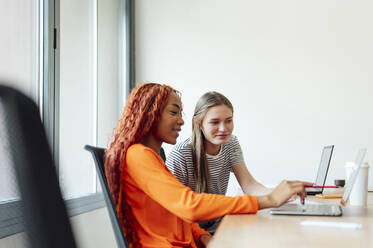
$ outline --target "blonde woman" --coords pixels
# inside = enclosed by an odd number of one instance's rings
[[[255,180],[246,167],[240,145],[236,136],[231,135],[234,127],[233,118],[233,107],[230,101],[223,95],[217,92],[206,92],[198,101],[194,111],[192,127],[192,137],[185,140],[175,146],[167,158],[166,164],[169,169],[182,183],[198,193],[209,193],[225,195],[227,190],[230,172],[233,172],[242,189],[245,194],[254,195],[266,195],[270,193],[271,189],[264,186]],[[213,233],[219,223],[219,219],[211,221],[200,223],[200,226]]]

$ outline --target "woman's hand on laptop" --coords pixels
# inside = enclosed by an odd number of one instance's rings
[[[304,187],[307,186],[311,186],[314,184],[313,183],[298,181],[288,181],[284,180],[275,188],[273,190],[270,194],[266,195],[267,196],[258,197],[259,209],[269,208],[274,207],[278,207],[285,203],[287,201],[294,195],[299,195],[301,199],[301,202],[304,202],[304,198],[306,197],[306,193]]]

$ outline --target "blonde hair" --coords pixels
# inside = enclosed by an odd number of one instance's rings
[[[201,192],[210,193],[210,177],[209,168],[206,157],[205,148],[205,138],[201,128],[202,122],[208,110],[212,107],[220,105],[224,105],[228,107],[233,111],[233,107],[230,101],[223,95],[214,91],[209,92],[201,96],[196,105],[192,121],[192,155],[194,167],[194,174],[196,182],[196,193],[203,193]]]

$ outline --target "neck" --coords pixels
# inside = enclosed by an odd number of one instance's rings
[[[208,142],[210,141],[205,140],[205,152],[210,155],[217,155],[219,153],[220,149],[220,146],[222,145],[216,145],[212,143]]]
[[[141,143],[145,146],[146,146],[152,149],[158,154],[160,154],[160,150],[162,143],[163,142],[157,139],[151,134],[148,135],[148,136],[143,139]]]

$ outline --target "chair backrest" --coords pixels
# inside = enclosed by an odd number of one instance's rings
[[[160,157],[164,160],[162,161],[166,162],[166,156],[163,148],[161,146],[160,153]]]
[[[66,209],[61,193],[55,167],[38,108],[34,102],[23,94],[18,91],[8,87],[0,85],[0,123],[4,124],[4,132],[0,134],[1,139],[0,142],[5,142],[8,147],[5,156],[9,157],[10,163],[15,172],[22,203],[22,211],[25,222],[27,241],[30,247],[46,248],[53,247],[75,248],[76,246]]]
[[[92,154],[95,164],[96,169],[100,182],[102,186],[104,197],[108,210],[118,247],[120,248],[125,247],[129,247],[127,241],[125,237],[114,205],[112,200],[107,182],[105,174],[104,163],[105,148],[96,147],[88,145],[85,145],[84,149],[88,150]],[[165,158],[166,159],[164,150],[161,147],[160,155],[165,162]]]
[[[102,188],[105,200],[111,221],[115,236],[118,248],[129,248],[128,243],[124,235],[119,219],[117,215],[116,209],[111,197],[105,174],[104,165],[104,159],[105,149],[88,145],[85,145],[85,149],[89,151],[92,155],[95,163],[96,169]]]

